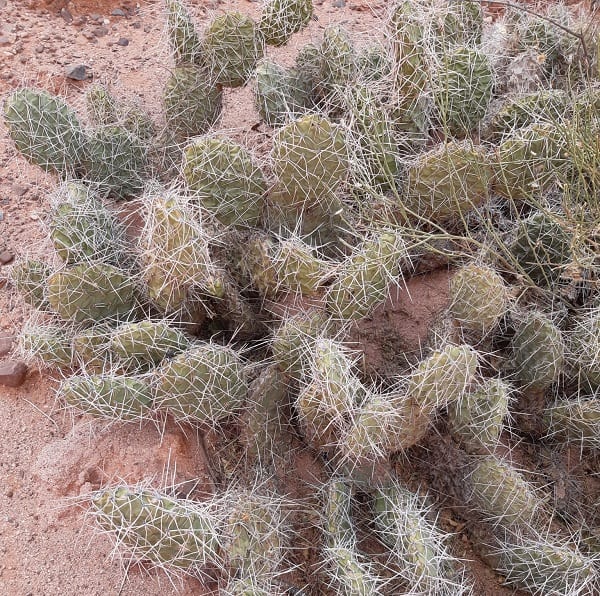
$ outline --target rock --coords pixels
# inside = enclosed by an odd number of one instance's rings
[[[3,250],[1,251],[0,252],[0,265],[4,265],[8,264],[13,261],[14,257],[13,253],[7,250]]]
[[[0,38],[0,46],[6,46],[11,44],[9,37],[4,35],[1,35]]]
[[[10,336],[0,336],[0,358],[5,356],[11,351],[14,339],[14,337]]]
[[[9,387],[18,387],[22,385],[25,380],[28,370],[28,368],[26,364],[20,361],[8,361],[0,364],[0,384]]]
[[[40,54],[44,53],[45,49],[46,48],[42,45],[37,45],[34,50],[36,54],[37,53]]]
[[[123,10],[119,8],[116,8],[112,10],[111,15],[114,16],[118,16],[125,17],[126,15],[126,14]]]
[[[126,38],[121,38],[115,43],[120,46],[124,46],[124,47],[129,45],[129,40]]]
[[[72,23],[73,21],[73,17],[69,10],[66,8],[62,8],[60,12],[60,15],[66,23]]]
[[[92,32],[97,37],[101,37],[106,36],[109,32],[108,28],[104,26],[98,26],[100,27],[95,27]]]
[[[345,0],[335,0],[333,3],[333,7],[338,8],[344,8],[345,6]]]
[[[88,66],[81,64],[76,65],[70,65],[65,68],[65,74],[67,78],[74,80],[82,81],[88,79],[90,76],[88,72]]]

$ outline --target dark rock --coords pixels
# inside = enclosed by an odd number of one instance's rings
[[[4,265],[8,264],[13,261],[14,257],[14,256],[10,251],[6,250],[2,250],[1,252],[0,250],[0,265]]]
[[[24,383],[28,370],[28,368],[26,364],[20,361],[8,361],[0,364],[0,384],[9,387],[18,387]]]
[[[104,26],[99,26],[101,27],[95,27],[92,32],[97,37],[101,37],[106,36],[109,32],[108,28]]]
[[[0,336],[0,358],[5,356],[11,351],[14,340],[14,337],[10,336]]]
[[[80,64],[76,65],[70,65],[65,68],[65,74],[67,78],[74,80],[82,81],[90,78],[90,74],[88,72],[88,66]]]
[[[62,8],[60,12],[60,15],[66,23],[72,23],[73,21],[73,17],[69,10],[66,8]]]
[[[120,46],[128,46],[129,44],[129,39],[125,38],[121,38],[115,43]]]
[[[116,8],[112,10],[111,15],[114,16],[118,16],[125,17],[126,15],[126,14],[123,10],[119,8]]]

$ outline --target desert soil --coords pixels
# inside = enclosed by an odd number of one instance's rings
[[[158,429],[153,425],[108,425],[63,410],[54,397],[58,379],[48,372],[31,370],[23,386],[15,388],[0,387],[0,594],[10,596],[200,595],[210,592],[194,578],[168,578],[162,571],[130,566],[112,554],[111,540],[95,531],[93,523],[85,516],[85,494],[119,478],[132,483],[147,479],[160,483],[198,479],[201,485],[208,482],[207,466],[197,433],[172,426]],[[105,82],[121,97],[136,97],[159,122],[160,118],[160,95],[170,64],[163,28],[164,19],[162,2],[92,1],[20,1],[0,0],[0,96],[22,85],[35,85],[64,95],[71,104],[82,109],[83,95],[91,81]],[[4,261],[50,252],[43,225],[48,209],[47,198],[56,181],[20,157],[7,138],[6,131],[0,128],[0,255]],[[443,270],[411,282],[410,291],[403,290],[378,311],[365,332],[356,338],[368,354],[373,371],[386,375],[389,362],[377,349],[382,345],[400,345],[403,351],[417,350],[426,337],[429,324],[446,305],[449,273]],[[390,3],[364,0],[316,0],[316,19],[284,49],[272,51],[280,61],[290,63],[298,46],[318,37],[327,24],[340,23],[352,31],[359,43],[380,33],[379,21]],[[222,128],[247,145],[260,147],[268,138],[269,130],[259,124],[250,87],[227,92]],[[15,338],[31,313],[8,282],[9,262],[0,267],[0,337]],[[199,26],[219,11],[235,9],[256,17],[260,4],[250,1],[190,0]],[[480,594],[506,594],[494,574],[482,574]],[[91,78],[80,82],[65,77],[66,68],[80,64],[87,65]],[[14,341],[12,352],[0,355],[0,361],[17,360]]]

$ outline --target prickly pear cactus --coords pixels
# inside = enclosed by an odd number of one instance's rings
[[[316,341],[326,330],[328,321],[324,312],[317,309],[302,312],[283,320],[281,324],[275,332],[272,340],[271,347],[275,361],[281,371],[295,378],[300,378],[303,372],[308,370]]]
[[[112,332],[112,328],[104,324],[100,324],[79,332],[74,335],[72,342],[73,356],[74,360],[84,372],[92,374],[108,373],[114,365],[109,348],[109,339]]]
[[[74,356],[72,346],[72,335],[67,328],[58,325],[38,324],[33,323],[25,326],[19,337],[19,352],[24,356],[25,360],[46,367],[70,367],[73,363]]]
[[[106,375],[75,376],[68,379],[61,384],[58,391],[58,396],[71,406],[95,417],[126,421],[148,419],[153,409],[153,405],[151,391],[149,385],[141,379],[105,374]]]
[[[353,176],[358,184],[379,189],[388,189],[396,187],[396,179],[400,173],[398,144],[395,140],[392,119],[377,99],[376,94],[369,89],[368,85],[361,85],[354,88],[343,101],[350,121],[350,132],[357,154],[356,165],[353,165]]]
[[[62,319],[90,325],[102,321],[130,320],[136,316],[137,305],[136,294],[136,284],[129,273],[107,264],[99,263],[83,263],[62,269],[50,275],[47,281],[47,299],[53,309]]]
[[[459,46],[444,56],[440,69],[436,73],[434,96],[442,126],[453,134],[458,136],[467,134],[476,127],[483,118],[490,102],[494,85],[494,79],[490,63],[486,55],[482,51],[465,46]]]
[[[457,568],[460,563],[450,553],[446,545],[448,537],[428,519],[427,515],[431,508],[420,495],[412,492],[396,481],[389,485],[376,489],[373,500],[374,519],[377,532],[390,551],[391,556],[400,569],[400,574],[406,584],[417,593],[430,594],[439,594],[446,593],[463,594],[469,592],[469,585],[460,575]]]
[[[148,489],[125,486],[116,486],[98,491],[92,495],[93,514],[99,526],[113,535],[115,543],[128,549],[136,560],[148,560],[155,564],[173,569],[183,569],[202,574],[209,564],[222,564],[219,530],[219,518],[214,502],[201,503],[182,500]]]
[[[197,135],[206,134],[219,119],[222,109],[222,91],[220,86],[215,84],[209,76],[203,69],[189,65],[185,65],[174,68],[166,84],[163,98],[167,127],[177,141],[181,141]]]
[[[475,146],[468,142],[448,142],[422,154],[412,163],[408,165],[407,171],[406,208],[410,212],[437,220],[459,219],[487,199],[491,177],[491,162],[487,152],[482,146]]]
[[[507,583],[521,588],[540,596],[544,594],[579,594],[594,593],[598,585],[598,576],[592,558],[586,556],[570,544],[558,539],[553,539],[545,534],[543,535],[510,537],[498,545],[500,560],[496,568],[501,573],[506,576]]]
[[[263,41],[259,28],[252,19],[238,12],[228,12],[215,18],[210,24],[204,34],[202,45],[203,60],[209,71],[211,80],[218,84],[228,87],[238,87],[245,84],[264,52]]]
[[[176,419],[193,421],[204,424],[212,424],[233,414],[241,408],[246,397],[248,387],[241,358],[232,348],[207,343],[197,345],[165,362],[153,373],[155,390],[155,401],[158,408],[165,409],[172,413]]]
[[[72,175],[79,171],[85,155],[86,136],[75,112],[60,98],[52,95],[45,91],[27,88],[23,88],[12,93],[7,99],[4,106],[4,119],[9,135],[17,148],[28,160],[46,170],[68,175]]]
[[[242,146],[223,136],[197,138],[185,149],[184,158],[183,173],[189,189],[193,191],[195,196],[206,209],[214,214],[225,225],[255,226],[262,214],[263,200],[267,187],[262,171],[255,163],[250,153]]]
[[[337,186],[345,180],[349,170],[349,158],[345,135],[341,127],[334,124],[325,117],[314,114],[302,117],[279,130],[274,137],[272,154],[274,171],[282,188],[277,198],[281,203],[282,208],[291,207],[309,208],[317,204],[329,204]]]
[[[491,267],[474,263],[469,263],[457,271],[450,282],[450,312],[455,320],[459,322],[463,328],[483,334],[494,327],[507,310],[508,302],[507,288],[501,276]]]
[[[344,347],[336,341],[320,338],[315,342],[309,370],[304,371],[305,379],[296,401],[295,406],[307,439],[317,447],[325,447],[335,444],[347,421],[365,395],[366,390],[354,372],[352,360]]]
[[[421,363],[410,375],[408,381],[408,395],[417,408],[424,412],[432,412],[439,408],[444,407],[457,400],[467,391],[475,376],[478,365],[478,353],[467,345],[454,346],[449,344],[446,348],[435,352]]]
[[[170,326],[166,322],[141,321],[141,322],[122,325],[115,330],[109,341],[109,348],[120,360],[125,368],[142,369],[158,364],[164,359],[183,351],[189,346],[190,342],[183,332]]]
[[[600,400],[594,396],[567,400],[562,400],[547,408],[544,414],[544,419],[548,437],[578,444],[584,448],[596,450],[600,448]]]
[[[352,254],[342,263],[332,284],[329,288],[326,299],[328,309],[334,317],[344,320],[353,320],[365,317],[379,304],[385,301],[390,286],[394,283],[398,284],[402,266],[406,263],[408,254],[406,245],[403,239],[398,233],[384,231],[366,239],[354,249]]]
[[[196,221],[190,211],[179,196],[169,193],[157,196],[152,193],[146,199],[146,220],[143,232],[140,236],[141,259],[144,266],[143,277],[146,282],[149,298],[164,313],[173,313],[184,307],[194,286],[205,286],[214,272],[209,254],[207,236],[201,224]]]
[[[565,347],[561,331],[554,325],[552,321],[541,313],[533,312],[521,324],[511,342],[512,356],[512,363],[515,379],[522,385],[534,390],[547,388],[555,381],[563,369],[565,354]]]
[[[521,201],[538,196],[552,187],[559,179],[566,166],[565,144],[562,135],[558,129],[550,124],[534,124],[529,127],[517,130],[513,133],[506,136],[497,148],[495,158],[493,162],[493,186],[495,191],[504,197],[517,201]]]
[[[469,502],[493,522],[504,526],[519,525],[526,527],[533,524],[542,512],[545,503],[536,493],[534,489],[514,467],[494,456],[487,456],[476,460],[467,480],[470,492]]]
[[[519,222],[514,242],[511,246],[511,250],[518,264],[537,286],[553,287],[559,279],[565,267],[572,259],[569,234],[561,225],[559,219],[551,213],[536,212]]]
[[[202,64],[201,40],[193,21],[185,4],[180,0],[165,0],[167,15],[167,34],[176,65],[187,64]]]
[[[529,93],[516,94],[506,97],[502,103],[491,115],[486,125],[486,134],[494,139],[500,139],[504,135],[513,133],[519,129],[528,127],[534,124],[547,125],[554,125],[562,120],[568,105],[568,96],[563,90],[541,90]]]
[[[276,570],[283,558],[286,539],[285,520],[281,500],[275,495],[252,494],[248,491],[240,494],[230,494],[231,510],[224,524],[226,563],[229,573],[233,577],[237,575],[255,577],[268,576]]]
[[[390,32],[391,42],[395,60],[395,81],[398,95],[403,98],[403,103],[410,105],[426,90],[428,82],[426,49],[425,45],[426,33],[425,28],[418,14],[418,8],[414,2],[398,2],[391,13],[388,25]]]
[[[37,309],[44,310],[49,307],[45,291],[47,281],[51,274],[51,268],[46,262],[35,259],[26,259],[13,266],[11,270],[11,279],[16,289],[26,302]]]
[[[320,49],[321,59],[320,74],[321,72],[321,84],[326,92],[335,92],[336,87],[348,85],[356,77],[357,57],[355,48],[348,32],[343,28],[339,26],[330,26],[325,29]]]
[[[293,236],[287,239],[272,240],[267,237],[259,236],[249,242],[247,251],[243,259],[243,267],[247,272],[253,286],[264,296],[271,297],[280,292],[291,292],[298,295],[313,296],[319,293],[326,275],[327,267],[326,262],[320,259],[313,248],[304,242],[298,237]]]
[[[144,177],[147,167],[147,148],[141,140],[123,127],[118,125],[108,125],[94,130],[87,144],[87,160],[85,164],[88,177],[103,189],[113,194],[116,198],[123,199],[140,191],[143,187]]]
[[[313,5],[312,0],[267,0],[263,7],[259,24],[261,33],[267,45],[278,46],[284,45],[291,37],[295,33],[299,32],[309,24],[313,14]]]
[[[505,421],[508,417],[511,392],[510,386],[498,377],[484,380],[474,391],[463,394],[459,400],[449,406],[448,411],[449,428],[453,437],[461,442],[464,449],[470,453],[480,453],[493,452],[499,442]]]
[[[568,348],[567,352],[568,362],[574,370],[578,381],[581,387],[595,390],[600,387],[600,308],[593,308],[586,312],[576,319],[568,337]]]
[[[116,265],[124,256],[124,232],[117,219],[95,195],[91,189],[80,182],[68,181],[59,186],[50,199],[54,206],[51,213],[50,227],[50,238],[59,257],[68,264],[90,261],[101,261]]]
[[[311,94],[313,85],[310,79],[304,78],[297,68],[286,69],[272,61],[265,59],[260,61],[256,68],[255,101],[258,111],[264,121],[269,125],[274,127],[283,125],[308,110],[312,104],[312,98]]]

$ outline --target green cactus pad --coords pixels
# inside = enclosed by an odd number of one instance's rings
[[[307,208],[319,204],[324,204],[324,212],[328,211],[334,191],[346,177],[349,170],[349,159],[345,136],[341,127],[330,122],[327,118],[317,115],[307,115],[289,124],[278,131],[274,137],[272,155],[274,161],[273,168],[282,188],[279,198],[282,208],[293,207]]]
[[[280,46],[285,44],[291,37],[295,33],[299,32],[308,25],[312,17],[313,11],[313,5],[312,0],[268,0],[263,7],[259,27],[266,43],[273,46]]]
[[[16,264],[11,270],[11,278],[16,289],[26,302],[37,309],[44,310],[50,306],[46,298],[45,291],[47,281],[51,274],[51,268],[46,262],[35,259],[27,259]]]
[[[280,370],[296,378],[300,377],[304,371],[308,370],[310,359],[313,353],[314,345],[317,339],[327,328],[327,318],[324,312],[317,310],[309,310],[290,317],[284,320],[274,334],[271,346],[274,358]]]
[[[177,420],[189,420],[206,424],[212,424],[233,414],[241,408],[245,400],[248,388],[241,359],[233,349],[207,343],[192,348],[179,354],[172,359],[163,363],[154,373],[155,396],[157,407],[170,411]]]
[[[519,201],[538,196],[546,191],[561,178],[560,173],[565,171],[566,165],[565,141],[559,130],[551,124],[534,124],[527,128],[517,130],[513,134],[506,136],[498,147],[493,164],[493,187],[496,192],[509,199]]]
[[[492,452],[498,444],[503,427],[509,411],[510,393],[510,388],[502,379],[493,378],[484,380],[475,391],[463,394],[461,398],[455,403],[450,405],[448,411],[449,428],[453,437],[462,442],[463,448],[469,453]]]
[[[476,460],[468,479],[470,490],[469,502],[493,522],[506,526],[523,524],[525,526],[532,524],[542,511],[544,503],[538,496],[531,485],[525,480],[519,472],[507,463],[493,456],[487,456]]]
[[[518,264],[537,286],[552,287],[559,279],[565,267],[572,259],[569,234],[561,225],[557,217],[552,214],[537,212],[519,222],[515,239],[510,249]]]
[[[62,383],[58,391],[58,396],[71,406],[81,411],[100,418],[127,420],[136,420],[148,418],[152,411],[152,399],[150,387],[146,382],[133,378],[110,375],[75,376]]]
[[[545,536],[523,537],[506,541],[500,548],[500,561],[496,570],[506,576],[508,584],[517,586],[537,595],[592,594],[597,590],[598,578],[593,559],[585,556],[571,544],[552,540]]]
[[[73,352],[71,344],[71,333],[63,327],[52,325],[40,325],[26,325],[19,337],[19,347],[21,352],[28,361],[32,361],[40,365],[54,367],[70,367],[73,363]]]
[[[587,385],[594,390],[600,387],[600,308],[593,308],[576,318],[569,336],[567,356],[570,364],[576,372],[579,383],[583,388]]]
[[[142,322],[126,324],[117,328],[110,338],[109,345],[110,350],[115,353],[127,368],[144,368],[158,364],[164,359],[183,351],[189,346],[190,342],[180,330],[174,328],[163,322],[142,321]]]
[[[484,333],[492,328],[506,312],[508,298],[506,285],[500,275],[492,267],[470,263],[459,269],[453,277],[450,284],[450,312],[463,328],[480,333]]]
[[[213,81],[227,87],[238,87],[244,85],[255,68],[257,62],[262,56],[264,51],[262,38],[259,28],[251,18],[238,12],[229,12],[215,18],[210,24],[205,32],[202,45],[203,60],[209,71]]]
[[[590,397],[572,400],[563,400],[546,409],[544,419],[549,437],[557,437],[570,443],[575,443],[587,448],[595,450],[600,449],[600,399],[594,395]]]
[[[412,163],[408,165],[407,178],[406,207],[418,215],[431,218],[435,220],[460,220],[465,214],[485,201],[488,195],[492,172],[490,158],[484,148],[467,142],[448,142],[422,154]]]
[[[436,74],[434,98],[439,112],[439,118],[442,125],[454,135],[466,135],[479,124],[486,112],[492,96],[494,81],[491,65],[486,55],[480,50],[460,45],[443,58],[440,70]]]
[[[215,84],[205,71],[195,66],[186,65],[174,68],[166,84],[163,97],[167,126],[174,138],[179,141],[187,139],[193,136],[205,134],[219,120],[222,109],[222,91],[220,86]]]
[[[515,379],[523,386],[536,390],[543,390],[550,386],[557,378],[563,368],[565,357],[565,346],[561,332],[550,319],[540,313],[532,312],[521,324],[511,342],[512,358]]]
[[[156,564],[174,569],[183,569],[202,573],[208,564],[221,564],[218,525],[218,517],[210,504],[193,503],[168,496],[152,490],[125,486],[117,486],[98,491],[92,495],[93,514],[99,526],[113,535],[116,544],[129,550],[134,559],[139,561],[148,560]]]
[[[327,293],[327,307],[333,315],[343,320],[353,320],[365,317],[379,304],[385,301],[390,286],[396,283],[408,256],[406,244],[398,233],[384,231],[364,240],[341,265],[337,274]]]
[[[180,0],[165,0],[167,12],[167,34],[176,65],[187,64],[202,64],[201,40],[193,21],[185,4]]]
[[[7,99],[4,106],[4,119],[9,135],[17,148],[28,160],[46,170],[65,174],[77,172],[85,156],[85,148],[86,136],[75,112],[60,98],[41,90],[23,88],[12,93]]]
[[[79,182],[70,181],[64,183],[56,190],[51,199],[54,204],[50,222],[50,238],[59,257],[68,264],[90,261],[99,261],[115,264],[124,257],[124,232],[117,219],[92,192],[90,188]]]
[[[433,412],[436,408],[444,407],[460,399],[461,395],[465,393],[474,379],[478,365],[478,353],[467,345],[454,346],[449,344],[446,348],[437,351],[423,361],[419,365],[410,375],[408,381],[408,395],[417,408],[423,412]]]
[[[381,539],[391,551],[391,556],[399,568],[400,575],[415,593],[432,594],[452,593],[461,594],[467,591],[466,584],[456,577],[453,568],[459,562],[451,556],[446,546],[447,536],[430,521],[427,516],[431,508],[425,503],[425,499],[396,482],[389,485],[376,489],[373,501],[376,528]]]
[[[253,158],[245,148],[225,137],[215,137],[196,138],[185,150],[183,172],[187,185],[205,208],[212,213],[225,225],[240,225],[255,226],[262,214],[263,200],[267,187],[262,171],[254,162]]]
[[[107,264],[97,263],[75,265],[55,272],[47,280],[47,298],[53,310],[63,319],[86,324],[92,324],[106,320],[128,320],[136,315],[136,285],[130,274]]]

